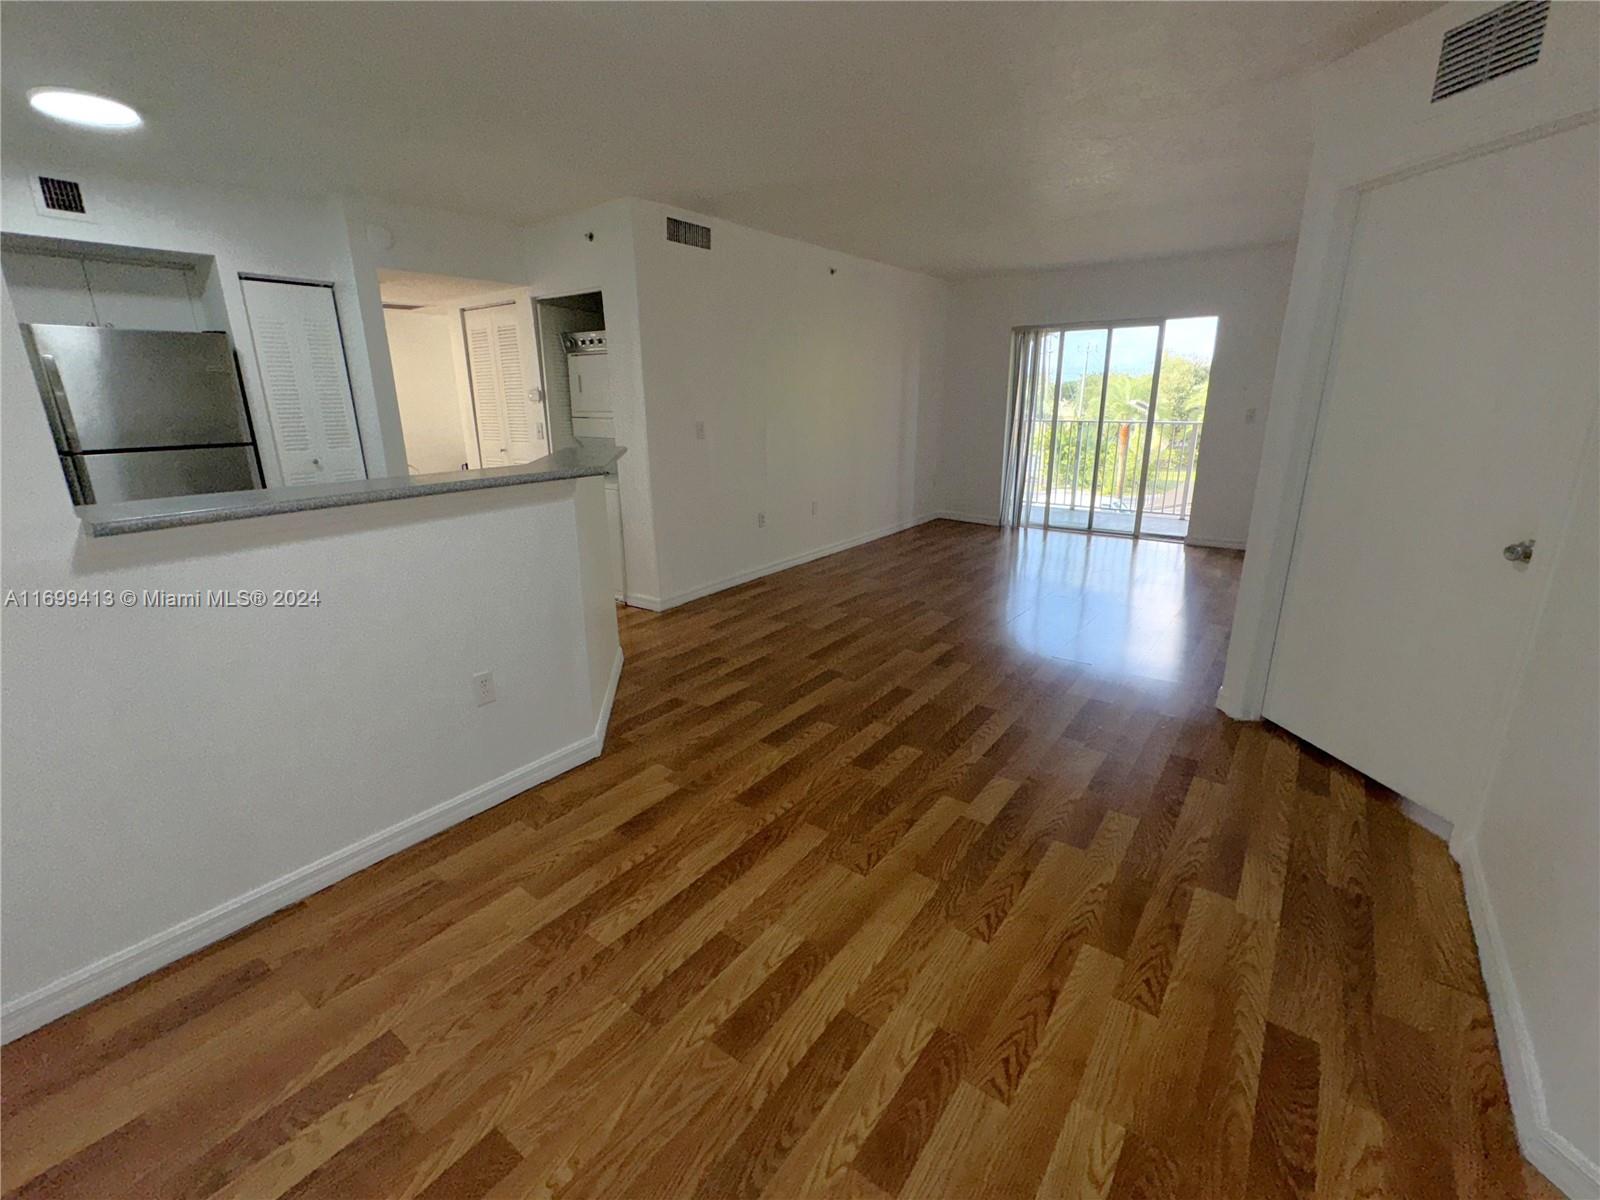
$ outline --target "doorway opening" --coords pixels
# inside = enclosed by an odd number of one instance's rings
[[[544,392],[557,447],[582,443],[586,439],[615,440],[615,420],[611,392],[605,310],[602,292],[594,291],[539,299],[535,305]]]
[[[1022,328],[1014,331],[1003,516],[1009,525],[1179,539],[1188,533],[1218,317],[1200,317]]]
[[[490,281],[381,270],[379,282],[409,472],[415,475],[526,463],[544,457],[553,447],[551,424],[538,380],[540,371],[531,292],[527,287]]]

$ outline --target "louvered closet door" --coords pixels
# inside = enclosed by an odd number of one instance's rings
[[[541,456],[544,451],[535,434],[534,406],[529,380],[527,347],[523,340],[520,316],[513,305],[494,310],[494,340],[496,357],[506,404],[506,429],[510,454],[513,462],[527,462]]]
[[[521,318],[516,305],[507,304],[465,312],[465,331],[483,465],[488,466],[531,461],[546,453],[546,444],[540,435],[530,383],[528,341],[524,338]]]
[[[484,467],[504,465],[511,461],[506,425],[505,399],[497,367],[492,309],[475,309],[463,313],[467,353],[481,461]]]
[[[331,287],[246,279],[242,282],[256,359],[284,483],[291,485],[365,479],[366,473]]]

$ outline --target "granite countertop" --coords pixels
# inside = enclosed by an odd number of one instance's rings
[[[423,475],[382,477],[357,481],[182,496],[154,500],[128,501],[79,506],[75,509],[87,534],[97,537],[403,499],[421,496],[606,475],[625,451],[623,447],[588,445],[561,449],[532,462],[501,467]]]

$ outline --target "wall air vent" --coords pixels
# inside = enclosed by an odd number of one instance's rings
[[[1549,0],[1517,0],[1499,6],[1446,32],[1443,39],[1432,95],[1435,102],[1530,65],[1538,60],[1550,7]]]
[[[38,176],[39,195],[44,208],[51,212],[76,214],[83,215],[87,210],[80,184],[74,181],[44,176]]]
[[[667,240],[707,250],[711,249],[711,228],[675,218],[667,217]]]

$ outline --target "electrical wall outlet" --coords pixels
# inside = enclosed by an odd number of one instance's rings
[[[811,501],[810,510],[812,516],[816,516],[818,512],[818,501],[815,499]]]
[[[757,524],[758,528],[764,528],[766,523],[766,514],[763,512],[757,512]]]
[[[473,676],[473,687],[477,705],[481,706],[494,702],[497,696],[492,672],[481,672]]]
[[[704,421],[695,421],[694,426],[695,436],[697,440],[705,440],[706,436],[706,429]]]
[[[1245,423],[1255,423],[1257,416],[1257,408],[1251,407],[1246,410],[1245,417]]]

